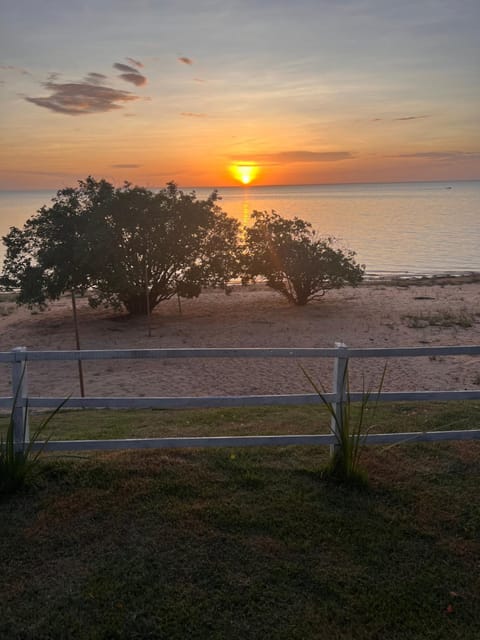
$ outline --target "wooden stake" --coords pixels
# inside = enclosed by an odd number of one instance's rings
[[[72,309],[73,315],[75,332],[76,342],[76,349],[80,351],[81,350],[77,312],[75,294],[74,290],[72,288],[71,293]],[[82,361],[80,359],[77,361],[78,365],[79,379],[81,398],[85,397],[85,392],[83,372]]]

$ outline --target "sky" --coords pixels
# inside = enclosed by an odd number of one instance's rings
[[[217,187],[237,184],[232,165],[254,166],[255,184],[300,184],[480,179],[480,0],[77,0],[0,0],[0,190],[60,189],[90,175],[120,184],[125,180],[154,189],[174,180],[182,187]]]

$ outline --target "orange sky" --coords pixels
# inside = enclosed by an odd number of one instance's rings
[[[76,7],[54,0],[46,5],[31,1],[3,9],[0,37],[0,106],[1,112],[0,189],[58,189],[90,174],[119,183],[125,180],[156,188],[173,179],[181,186],[220,186],[238,184],[229,169],[232,163],[258,165],[257,184],[290,184],[427,180],[480,179],[480,149],[478,65],[480,46],[476,30],[480,17],[479,3],[439,2],[401,3],[385,0],[345,3],[303,0],[294,4],[266,0],[261,6],[252,1],[204,4],[167,2],[137,10],[136,5],[108,0],[87,1]]]

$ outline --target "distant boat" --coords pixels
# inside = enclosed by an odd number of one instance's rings
[[[448,186],[444,188],[448,190],[450,189],[454,189],[453,188],[452,186]]]

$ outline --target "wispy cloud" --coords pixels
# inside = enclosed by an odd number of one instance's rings
[[[139,68],[143,68],[144,66],[144,65],[141,61],[134,59],[130,57],[126,57],[126,60],[135,66]]]
[[[112,164],[114,165],[110,165],[114,168],[139,168],[143,165],[139,164]]]
[[[194,64],[193,63],[193,59],[190,58],[185,56],[182,56],[177,58],[177,60],[183,64],[190,65]]]
[[[200,118],[204,118],[208,117],[207,114],[202,113],[186,112],[181,112],[180,115],[184,117]]]
[[[430,117],[429,115],[415,115],[411,116],[407,116],[399,117],[392,119],[395,121],[409,121],[413,120],[424,119]]]
[[[433,151],[429,152],[418,152],[403,154],[401,154],[389,157],[404,158],[434,159],[442,160],[475,159],[480,159],[480,151],[469,152],[457,151]]]
[[[404,116],[392,118],[386,118],[376,117],[371,119],[371,122],[385,122],[406,121],[410,121],[428,118],[431,117],[428,113],[423,115],[414,115]]]
[[[93,82],[84,81],[76,83],[64,83],[46,82],[43,86],[52,93],[48,96],[42,97],[25,97],[26,100],[38,106],[46,108],[54,112],[73,116],[106,112],[122,108],[122,103],[138,100],[139,96],[127,91],[118,90],[110,87],[97,84]]]
[[[146,84],[148,79],[144,76],[140,74],[132,73],[122,73],[119,77],[124,80],[135,85],[136,86],[142,86]]]
[[[56,177],[70,177],[72,174],[66,172],[54,171],[31,170],[11,169],[2,169],[1,171],[2,173],[13,174],[18,175],[16,174],[29,175],[37,175],[51,177],[51,176]]]
[[[9,71],[23,75],[33,75],[27,69],[13,65],[0,65],[0,70]]]
[[[107,79],[108,79],[106,75],[99,73],[93,72],[89,72],[85,78],[85,82],[95,84],[104,84]],[[54,78],[51,80],[55,80],[58,78]]]
[[[119,77],[125,81],[135,85],[136,86],[141,86],[147,83],[147,78],[138,71],[138,69],[132,66],[121,63],[114,63],[113,66],[116,69],[122,72]],[[134,61],[135,64],[142,64],[138,61]],[[127,60],[131,60],[128,57]]]
[[[123,72],[132,73],[140,73],[134,67],[121,63],[114,63],[113,66],[116,69]]]
[[[352,152],[347,151],[319,152],[304,150],[296,150],[292,151],[283,151],[279,152],[256,155],[255,160],[262,162],[291,163],[329,162],[345,160],[353,158]]]
[[[123,108],[123,104],[140,99],[140,96],[128,91],[119,90],[107,85],[108,77],[104,74],[96,72],[89,72],[81,82],[57,82],[60,76],[59,72],[50,72],[42,86],[49,91],[51,95],[39,97],[26,96],[25,99],[35,105],[46,108],[54,112],[69,115],[81,115],[106,112]],[[135,67],[117,62],[112,65],[116,70],[121,71],[120,78],[136,86],[141,86],[147,83],[147,78],[138,71]],[[137,67],[144,66],[141,62],[132,58],[125,58]]]

